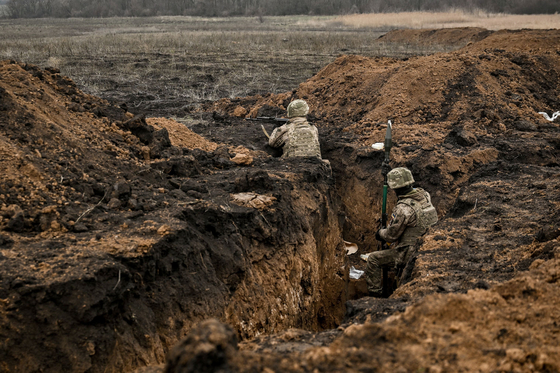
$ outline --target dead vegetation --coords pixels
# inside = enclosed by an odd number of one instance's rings
[[[491,13],[485,11],[479,10],[468,12],[457,10],[453,12],[410,12],[392,13],[358,14],[347,15],[336,18],[333,22],[340,22],[345,25],[357,27],[378,28],[390,27],[394,28],[431,29],[477,27],[490,30],[517,29],[552,29],[557,28],[560,21],[560,14],[517,14]]]

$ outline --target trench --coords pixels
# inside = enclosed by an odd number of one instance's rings
[[[378,198],[380,154],[362,154],[351,146],[351,141],[331,142],[337,136],[325,136],[323,157],[331,161],[330,166],[318,159],[284,159],[273,157],[258,158],[250,168],[220,160],[231,158],[226,148],[212,152],[194,151],[183,155],[187,161],[181,163],[176,159],[154,163],[155,167],[170,167],[170,176],[165,178],[153,167],[133,184],[141,198],[152,198],[155,193],[145,185],[153,185],[170,190],[167,208],[141,212],[97,210],[92,212],[90,223],[113,224],[101,233],[82,235],[90,240],[85,251],[78,235],[18,249],[23,260],[14,264],[23,268],[28,264],[23,259],[41,256],[54,268],[65,265],[65,274],[50,281],[27,283],[15,279],[13,293],[2,295],[13,298],[9,311],[11,333],[2,357],[2,369],[13,371],[131,372],[141,367],[163,364],[168,351],[200,321],[214,317],[231,325],[242,340],[271,335],[293,328],[316,332],[335,329],[344,320],[349,293],[348,266],[344,240],[355,242],[364,250],[373,249]],[[232,196],[248,193],[269,198],[272,203],[264,208],[233,203]],[[260,127],[246,137],[241,127],[233,145],[262,143]],[[232,127],[215,125],[210,131],[223,130],[223,139],[213,137],[218,142],[225,143]],[[208,170],[172,176],[174,166],[190,170],[197,167]],[[160,235],[155,230],[165,222],[169,227],[168,232]],[[115,226],[126,222],[131,227],[116,234]],[[31,356],[29,352],[37,345],[44,346]]]
[[[16,304],[19,310],[9,324],[21,331],[5,343],[10,353],[2,358],[7,371],[131,372],[141,367],[163,364],[168,351],[202,320],[215,317],[231,325],[242,340],[270,335],[294,328],[315,332],[334,329],[344,320],[348,295],[348,260],[343,240],[351,240],[367,248],[376,230],[370,224],[376,217],[374,188],[378,185],[375,170],[378,160],[374,157],[350,167],[354,158],[336,156],[346,148],[337,147],[324,158],[332,157],[331,168],[318,159],[294,160],[270,158],[249,168],[230,167],[208,174],[189,177],[189,184],[200,189],[193,203],[153,212],[149,219],[167,221],[176,228],[142,251],[115,251],[108,255],[102,251],[91,251],[85,257],[80,251],[73,261],[72,275],[54,282],[23,287]],[[274,197],[274,203],[268,208],[259,209],[231,203],[231,195],[248,192]],[[29,247],[29,251],[43,250],[53,257],[53,263],[59,260],[51,247]],[[73,252],[69,243],[56,250],[63,256]],[[29,356],[29,350],[38,344],[46,347]]]
[[[380,213],[380,189],[382,182],[379,178],[382,155],[371,153],[361,157],[354,149],[336,145],[332,147],[325,145],[324,158],[331,158],[331,168],[318,160],[292,161],[275,158],[255,170],[243,171],[225,171],[206,179],[208,185],[226,179],[235,180],[232,192],[253,192],[276,197],[274,208],[263,210],[232,207],[226,212],[219,203],[189,206],[181,214],[185,228],[157,244],[153,251],[154,255],[125,262],[131,273],[131,280],[136,277],[149,281],[148,285],[136,285],[122,307],[127,311],[122,329],[126,333],[117,333],[117,344],[128,348],[113,353],[110,360],[122,362],[109,367],[115,371],[133,368],[139,363],[126,356],[124,351],[131,349],[149,361],[162,363],[166,352],[196,324],[206,318],[217,317],[233,327],[242,341],[281,332],[293,328],[316,332],[334,329],[344,321],[347,301],[365,295],[354,288],[348,278],[349,261],[343,241],[357,242],[361,253],[375,250],[376,223]],[[138,325],[154,325],[151,331]],[[126,321],[134,315],[134,322]]]
[[[362,181],[352,180],[353,188],[341,196],[336,179],[347,180],[342,163],[331,168],[320,160],[290,161],[273,157],[265,164],[246,170],[235,168],[204,176],[204,183],[210,188],[206,202],[186,206],[178,215],[183,223],[183,228],[159,241],[147,255],[133,258],[115,258],[126,270],[121,278],[121,287],[131,289],[122,295],[122,303],[115,308],[122,312],[111,321],[118,326],[111,342],[118,346],[104,360],[92,363],[110,371],[131,371],[143,364],[138,357],[150,365],[164,362],[166,352],[200,321],[215,316],[232,326],[242,341],[269,335],[293,328],[316,332],[336,328],[344,319],[348,297],[348,265],[343,234],[346,225],[350,230],[349,238],[360,237],[366,243],[372,234],[358,235],[361,226],[349,225],[346,213],[365,202],[363,194],[358,202],[351,201],[354,189],[366,187]],[[253,193],[272,196],[276,199],[271,208],[259,209],[228,204],[220,187],[230,193]],[[368,221],[371,214],[359,221]]]

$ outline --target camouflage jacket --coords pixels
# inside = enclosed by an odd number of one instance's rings
[[[306,118],[302,117],[295,117],[285,124],[275,129],[272,133],[269,139],[269,145],[273,147],[283,147],[283,153],[282,157],[300,157],[313,156],[321,158],[320,148],[317,128],[307,122]]]
[[[396,206],[393,210],[391,221],[386,229],[380,229],[379,236],[387,242],[394,242],[399,241],[396,248],[407,246],[414,245],[417,239],[421,237],[427,230],[431,226],[437,222],[437,214],[435,209],[431,202],[431,198],[428,192],[420,188],[416,188],[405,195],[400,196]]]

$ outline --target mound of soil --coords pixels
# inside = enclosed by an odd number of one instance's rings
[[[560,226],[560,125],[538,113],[560,111],[560,31],[504,31],[462,30],[428,32],[432,40],[468,39],[471,43],[458,51],[402,60],[343,55],[293,91],[284,94],[220,100],[207,107],[206,121],[187,128],[169,119],[135,116],[102,100],[84,94],[56,71],[4,60],[0,65],[0,166],[4,176],[0,182],[0,365],[4,371],[127,371],[152,364],[151,371],[162,371],[166,353],[184,336],[191,332],[169,355],[167,371],[367,371],[559,371],[558,329]],[[383,140],[388,119],[393,122],[392,166],[410,167],[418,184],[430,192],[440,217],[416,251],[411,276],[387,300],[360,295],[361,281],[348,281],[348,266],[365,267],[358,255],[376,249],[375,233],[380,214],[383,154],[370,146]],[[317,159],[280,159],[267,145],[259,123],[244,120],[244,116],[280,116],[293,98],[304,98],[311,106],[310,118],[319,128],[323,156],[330,164]],[[418,37],[419,31],[398,31],[385,36],[393,42]],[[344,240],[358,244],[358,253],[346,257]]]
[[[436,45],[440,46],[449,45],[459,45],[463,46],[471,43],[480,41],[486,38],[494,32],[492,31],[475,27],[467,27],[463,28],[422,29],[406,29],[394,30],[383,35],[378,40],[378,42],[387,43],[418,45]]]

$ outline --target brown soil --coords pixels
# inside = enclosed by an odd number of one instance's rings
[[[539,113],[560,111],[560,31],[489,31],[464,29],[429,32],[431,42],[451,43],[453,38],[472,42],[456,52],[400,60],[343,55],[291,93],[219,101],[208,106],[207,121],[187,128],[169,119],[135,116],[98,98],[86,95],[56,71],[10,61],[0,63],[0,305],[0,366],[2,371],[130,371],[146,365],[159,372],[168,350],[190,331],[194,332],[173,350],[169,360],[189,371],[371,371],[560,371],[558,343],[560,180],[560,131],[558,122],[548,122]],[[376,249],[375,233],[380,210],[382,152],[372,150],[371,143],[383,141],[387,120],[393,120],[392,166],[410,167],[418,184],[429,191],[441,217],[418,248],[411,277],[386,300],[360,296],[361,282],[347,280],[348,266],[364,267],[357,255]],[[305,98],[312,108],[310,118],[319,128],[323,155],[333,168],[315,159],[283,160],[267,147],[259,123],[243,120],[244,115],[282,115],[290,99]],[[414,40],[423,30],[399,31],[384,36],[392,42]],[[358,243],[359,252],[346,258],[343,240]],[[234,329],[210,320],[193,329],[194,323],[215,316]],[[235,334],[243,340],[238,351]]]

